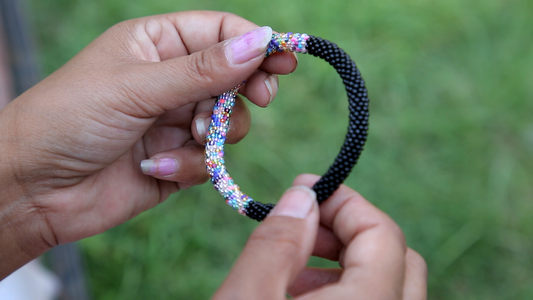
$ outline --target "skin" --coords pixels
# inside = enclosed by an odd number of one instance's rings
[[[28,261],[57,245],[74,241],[103,232],[164,201],[171,193],[207,181],[202,142],[196,128],[196,119],[208,116],[215,97],[249,78],[249,82],[243,92],[255,105],[266,106],[271,97],[263,81],[271,74],[288,74],[296,68],[296,57],[289,53],[264,60],[264,51],[240,64],[232,64],[227,58],[227,40],[257,28],[255,24],[231,14],[215,12],[184,12],[125,21],[109,29],[61,68],[6,106],[0,113],[0,189],[3,194],[0,204],[0,238],[2,242],[0,279]],[[141,173],[140,160],[157,157],[172,157],[180,163],[179,171],[170,176],[147,176]],[[243,101],[238,100],[227,142],[237,142],[245,136],[250,124],[250,115]]]
[[[253,103],[263,107],[268,105],[277,91],[277,74],[288,74],[297,67],[295,55],[283,52],[264,59],[264,47],[236,63],[232,46],[244,34],[259,26],[229,13],[193,11],[154,16],[122,22],[109,29],[62,67],[0,111],[0,245],[0,279],[56,245],[71,242],[103,232],[164,201],[172,193],[206,181],[203,147],[205,129],[215,97],[246,80],[242,93]],[[267,277],[275,283],[276,298],[283,297],[287,291],[295,295],[305,294],[329,282],[342,282],[352,263],[344,271],[303,269],[310,254],[341,261],[341,267],[349,256],[366,261],[364,272],[355,273],[346,282],[368,282],[382,276],[385,283],[390,285],[390,295],[399,295],[413,287],[419,298],[425,288],[421,263],[416,269],[417,276],[409,276],[410,261],[420,261],[420,256],[406,248],[401,231],[386,215],[370,205],[348,206],[329,200],[319,216],[316,204],[306,218],[295,219],[283,216],[283,206],[255,231],[235,267],[215,298],[226,299],[250,298],[252,294],[242,289],[242,282]],[[250,114],[243,100],[239,99],[236,104],[227,142],[236,143],[247,134],[250,124]],[[171,158],[178,162],[179,167],[173,175],[154,174],[150,177],[141,173],[140,163],[143,159]],[[357,220],[347,216],[360,210],[374,212],[385,226],[357,226]],[[391,251],[379,250],[380,259],[370,251],[352,251],[354,242],[360,240],[376,245],[394,246]],[[274,256],[287,263],[288,268],[264,254],[269,249],[281,255],[289,254],[293,261]],[[357,198],[356,193],[343,186],[336,194],[338,199]],[[259,273],[241,264],[259,254],[255,261],[264,272]],[[317,178],[306,176],[296,179],[299,185],[310,185]],[[353,292],[346,283],[343,290],[332,290],[331,295],[341,296]],[[383,261],[392,264],[394,272],[384,272]],[[375,228],[382,228],[378,235],[365,234]],[[293,246],[285,241],[288,233],[295,241]],[[315,239],[320,242],[312,250]]]
[[[412,249],[407,248],[402,231],[392,219],[344,184],[318,209],[315,196],[308,196],[313,193],[309,188],[320,178],[316,175],[306,174],[296,178],[292,185],[299,188],[288,190],[282,197],[275,208],[264,221],[253,233],[229,275],[214,297],[215,300],[234,299],[286,299],[286,293],[297,299],[390,299],[419,300],[426,299],[427,268],[423,258]],[[339,262],[340,269],[322,269],[305,267],[311,255]],[[305,201],[312,201],[312,207],[303,218],[291,217],[295,210],[305,207]],[[297,192],[306,188],[310,193]]]

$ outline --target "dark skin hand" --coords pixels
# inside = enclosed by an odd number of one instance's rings
[[[344,184],[325,202],[318,208],[315,193],[310,189],[320,176],[307,174],[298,176],[289,190],[284,194],[274,209],[260,226],[253,232],[241,255],[223,284],[214,297],[215,300],[234,299],[286,299],[285,295],[289,294],[296,299],[324,299],[421,300],[426,299],[427,268],[424,259],[417,253],[406,246],[402,231],[392,219]],[[323,269],[306,267],[306,263],[311,255],[339,262],[341,269]]]
[[[109,29],[61,68],[9,104],[0,113],[0,189],[3,194],[0,204],[0,244],[5,245],[0,253],[0,278],[56,245],[71,242],[103,232],[162,202],[173,192],[207,181],[202,143],[205,136],[205,124],[216,96],[247,80],[243,93],[252,103],[265,107],[273,98],[277,90],[276,74],[288,74],[296,68],[296,57],[290,53],[264,58],[266,47],[272,33],[270,28],[263,28],[229,13],[192,11],[147,17],[123,22]],[[238,99],[227,142],[236,143],[247,134],[250,124],[250,114],[243,101]],[[156,164],[163,158],[167,165],[142,175],[140,165],[143,160]]]

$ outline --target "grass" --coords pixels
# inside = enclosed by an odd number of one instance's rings
[[[31,0],[30,8],[46,74],[54,71],[108,27],[122,20],[152,14],[194,9],[223,10],[233,12],[262,25],[270,25],[278,31],[306,32],[335,41],[356,60],[367,82],[371,99],[371,129],[368,144],[359,164],[346,183],[393,217],[405,232],[409,245],[424,256],[429,266],[429,299],[533,299],[533,51],[532,2],[525,0],[347,1],[287,1],[199,0],[195,1],[81,0]],[[212,295],[226,275],[256,223],[240,217],[224,205],[221,199],[208,184],[178,193],[163,204],[112,230],[81,242],[86,259],[95,299],[204,299]],[[341,85],[330,68],[315,59],[301,56],[299,70],[282,78],[278,98],[267,110],[252,107],[253,125],[247,139],[227,150],[230,172],[245,191],[262,202],[275,202],[297,174],[305,172],[324,173],[341,143],[345,128],[346,105]],[[332,266],[330,262],[313,259],[311,264]]]

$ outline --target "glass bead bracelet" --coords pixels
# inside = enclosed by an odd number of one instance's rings
[[[327,40],[306,34],[292,33],[274,33],[267,49],[266,57],[278,52],[288,51],[303,54],[307,53],[324,60],[334,67],[344,83],[348,98],[349,106],[349,124],[345,139],[340,151],[334,162],[327,171],[313,187],[316,193],[319,204],[327,200],[343,182],[347,177],[358,160],[364,146],[367,137],[369,113],[368,108],[369,101],[364,81],[356,65],[346,53],[335,44]],[[264,204],[255,200],[243,193],[228,173],[224,164],[224,145],[229,127],[230,118],[237,94],[241,86],[240,85],[218,96],[213,110],[211,122],[206,136],[205,157],[207,171],[215,188],[224,198],[227,204],[242,214],[258,221],[263,221],[275,204]]]

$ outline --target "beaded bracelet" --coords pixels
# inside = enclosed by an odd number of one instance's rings
[[[344,83],[348,97],[349,105],[349,125],[343,146],[335,160],[328,170],[313,187],[317,195],[317,200],[320,204],[332,195],[335,190],[340,186],[349,174],[356,163],[363,149],[367,136],[369,114],[368,109],[369,100],[363,79],[356,65],[346,53],[335,44],[327,40],[305,34],[291,33],[273,34],[266,53],[267,57],[277,52],[289,51],[299,53],[308,53],[324,60],[334,67]],[[242,214],[258,221],[263,221],[275,204],[265,204],[255,201],[240,190],[228,173],[224,164],[224,145],[229,127],[230,118],[237,94],[241,85],[218,96],[213,110],[212,119],[206,136],[205,159],[208,172],[215,189],[223,196],[227,204]]]

